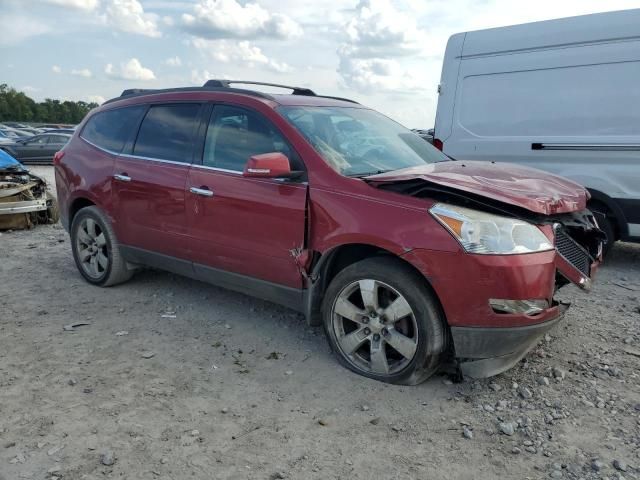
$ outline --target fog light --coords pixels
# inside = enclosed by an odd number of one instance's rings
[[[540,313],[549,307],[549,302],[544,299],[512,300],[506,299],[490,299],[489,304],[496,313],[510,313],[531,315],[535,315]]]

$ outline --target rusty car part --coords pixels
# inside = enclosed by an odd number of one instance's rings
[[[0,156],[0,230],[17,229],[27,229],[37,224],[48,223],[54,223],[58,221],[58,212],[56,199],[49,193],[45,180],[35,175],[9,155]]]

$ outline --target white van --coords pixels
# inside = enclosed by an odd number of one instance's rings
[[[460,160],[485,160],[520,163],[564,176],[586,186],[592,194],[590,207],[597,215],[602,229],[615,239],[640,241],[640,9],[581,16],[457,34],[449,38],[444,59],[436,118],[434,144],[452,158]]]

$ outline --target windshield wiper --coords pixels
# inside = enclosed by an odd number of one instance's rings
[[[354,178],[360,178],[378,174],[386,173],[391,171],[394,169],[389,169],[391,170],[380,170],[368,172],[353,174],[347,175],[347,177]]]

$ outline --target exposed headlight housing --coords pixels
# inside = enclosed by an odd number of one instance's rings
[[[477,254],[493,254],[504,255],[529,253],[545,251],[554,249],[552,243],[537,226],[515,218],[505,217],[481,211],[448,204],[438,203],[431,207],[429,211],[460,243],[467,252]]]

